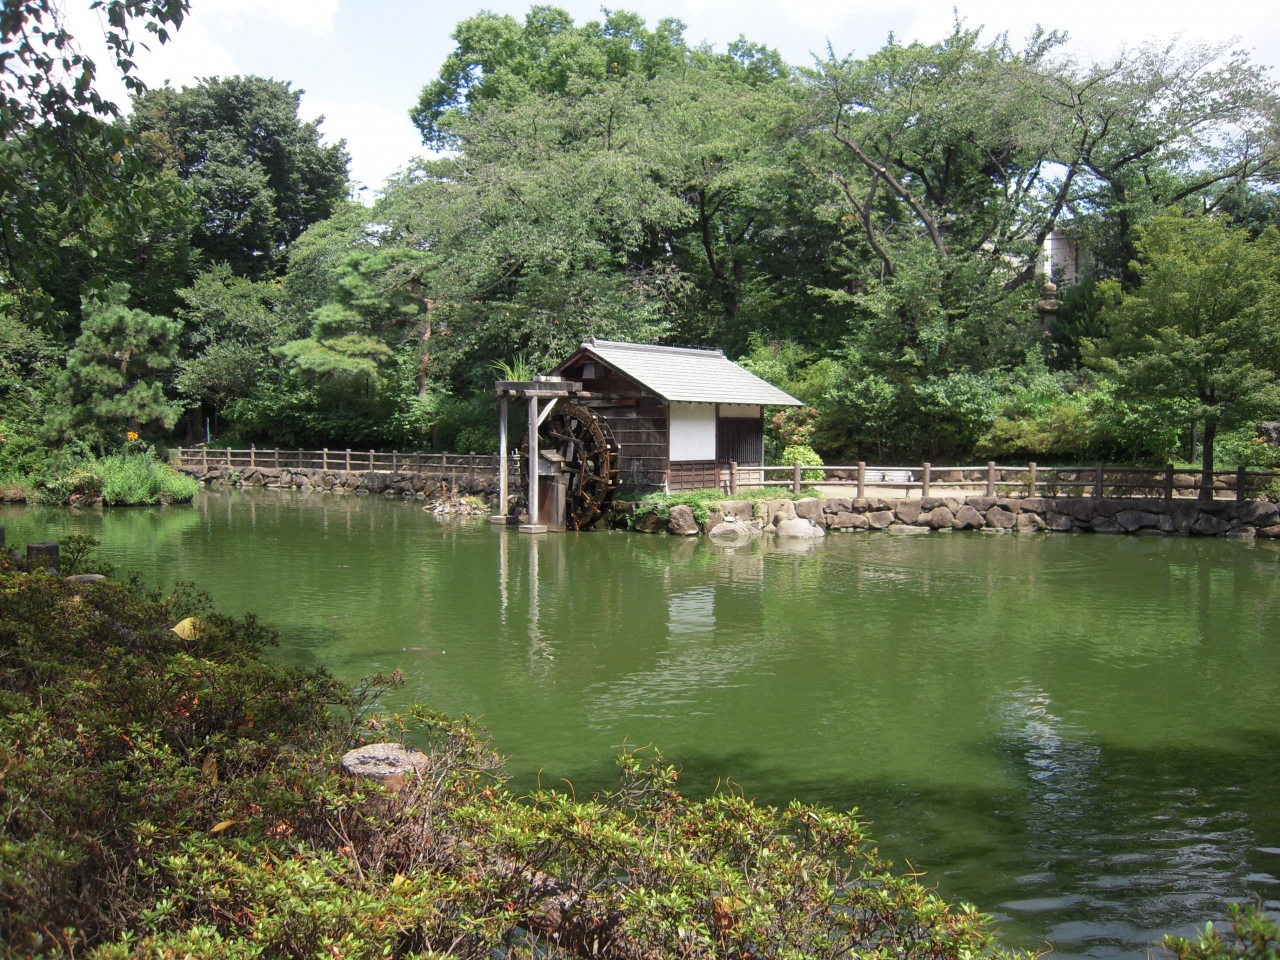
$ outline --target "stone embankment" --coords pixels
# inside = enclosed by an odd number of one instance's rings
[[[1008,499],[983,497],[902,499],[901,500],[830,498],[826,499],[722,501],[710,511],[706,522],[698,525],[689,506],[673,505],[665,522],[655,512],[635,519],[629,525],[638,531],[682,535],[706,534],[716,538],[743,540],[770,533],[785,537],[822,537],[829,532],[884,531],[894,535],[963,530],[977,530],[1002,533],[1064,532],[1280,539],[1280,507],[1268,500],[1213,500],[1117,498],[1094,499],[1077,497]],[[621,503],[615,506],[614,524],[626,525],[639,504]]]
[[[243,487],[260,487],[336,493],[373,494],[432,500],[456,499],[466,496],[490,498],[495,494],[497,483],[492,477],[457,475],[434,476],[422,473],[399,473],[383,471],[354,471],[287,468],[250,467],[243,470],[211,465],[206,469],[197,465],[178,468],[205,484],[222,484]]]

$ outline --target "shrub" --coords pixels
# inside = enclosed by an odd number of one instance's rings
[[[855,816],[795,803],[783,809],[758,805],[733,792],[693,801],[677,793],[678,772],[656,757],[622,756],[620,790],[585,801],[545,790],[519,800],[503,789],[500,762],[473,726],[418,707],[402,718],[371,715],[368,709],[396,678],[375,678],[353,689],[325,674],[268,663],[258,655],[276,636],[255,619],[220,616],[206,597],[184,586],[167,595],[133,582],[72,583],[0,559],[0,771],[0,949],[14,956],[82,956],[105,960],[191,956],[494,957],[824,956],[985,957],[1000,953],[984,917],[967,906],[951,907],[911,875],[898,877],[877,856]],[[422,770],[398,793],[338,774],[341,753],[362,740],[407,737],[427,752]],[[181,636],[171,626],[193,617]]]
[[[193,499],[198,489],[198,483],[192,478],[179,473],[148,450],[144,452],[116,454],[102,458],[96,462],[96,471],[101,478],[101,490],[103,501],[110,505],[151,505],[159,503],[187,502]]]
[[[1225,938],[1210,922],[1194,943],[1185,938],[1165,937],[1165,947],[1179,960],[1238,960],[1243,957],[1252,960],[1280,960],[1280,928],[1265,912],[1253,905],[1230,904],[1229,908],[1230,936]]]
[[[800,464],[804,466],[823,466],[823,460],[811,447],[804,445],[793,445],[785,448],[779,462],[784,465]],[[809,482],[825,480],[825,471],[802,471],[802,479]]]

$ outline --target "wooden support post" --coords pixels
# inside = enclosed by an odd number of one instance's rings
[[[1237,469],[1236,488],[1236,500],[1241,501],[1247,499],[1247,487],[1248,483],[1247,472],[1247,467],[1244,465],[1239,465]]]
[[[529,523],[518,528],[523,532],[533,533],[546,531],[546,527],[538,523],[538,475],[539,455],[538,442],[538,401],[536,396],[530,396],[528,400],[527,446],[528,450],[528,509]]]
[[[397,472],[397,452],[394,448],[391,454],[391,471],[393,474]]]
[[[205,472],[207,472],[208,466],[208,451],[207,446],[202,447],[202,467]]]
[[[280,452],[279,448],[274,448],[273,455],[273,467],[278,470],[280,466],[280,460],[279,456]]]
[[[322,470],[327,471],[328,469],[328,448],[322,448]]]
[[[421,474],[422,470],[421,461],[421,451],[415,451],[414,456],[414,468],[416,473]]]
[[[923,464],[922,477],[922,498],[931,496],[931,463],[926,462]]]
[[[1029,468],[1028,497],[1037,497],[1037,464],[1034,462],[1029,462]]]
[[[256,466],[256,444],[251,442],[250,453],[250,464],[251,468]]]
[[[794,463],[794,470],[792,488],[793,495],[798,495],[801,491],[802,469],[800,462]]]
[[[729,491],[730,495],[737,495],[739,482],[738,475],[738,463],[732,460],[729,464]]]
[[[1093,488],[1093,499],[1099,500],[1103,497],[1104,474],[1104,462],[1098,462],[1096,466],[1094,483]]]
[[[345,456],[345,469],[348,474],[351,470],[351,449],[346,447]]]
[[[496,522],[506,522],[508,505],[508,486],[509,482],[508,473],[508,397],[504,394],[499,399],[499,435],[498,458],[499,499],[498,510],[492,519]]]
[[[986,492],[986,497],[991,498],[996,497],[996,466],[995,462],[988,462],[987,467]]]
[[[857,498],[862,499],[866,498],[866,463],[860,460],[857,464]]]
[[[228,468],[232,468],[232,462],[231,449],[228,445],[225,449],[226,464]]]
[[[297,466],[300,471],[303,467],[303,452],[301,448],[298,448],[297,453]]]
[[[476,456],[474,451],[469,451],[468,455],[469,461],[469,476],[474,479],[475,476]]]
[[[1171,501],[1173,497],[1174,485],[1174,467],[1172,463],[1166,464],[1164,479],[1164,500]]]
[[[375,472],[375,451],[370,449],[369,454],[369,468],[370,472]]]

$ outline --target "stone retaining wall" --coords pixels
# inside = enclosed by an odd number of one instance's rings
[[[449,475],[443,476],[415,473],[394,473],[383,471],[352,471],[312,469],[252,467],[237,472],[227,467],[211,465],[207,470],[199,466],[185,466],[178,469],[207,484],[224,484],[246,487],[252,486],[338,493],[375,494],[422,499],[448,499],[463,496],[477,496],[492,500],[498,483],[494,478]]]
[[[843,498],[720,502],[702,526],[696,523],[688,506],[672,506],[667,522],[652,514],[634,521],[633,528],[642,532],[736,536],[748,531],[776,533],[781,536],[822,536],[828,532],[884,530],[890,533],[926,533],[931,531],[978,530],[997,532],[1087,532],[1113,534],[1223,536],[1242,539],[1259,537],[1280,539],[1280,508],[1269,500],[1200,500],[1152,498],[1082,498],[1078,497],[1009,499],[980,497],[931,498],[894,500]],[[614,525],[627,525],[637,503],[618,503],[613,514]]]

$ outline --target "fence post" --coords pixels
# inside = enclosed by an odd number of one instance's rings
[[[990,460],[987,465],[986,493],[986,497],[993,498],[996,496],[996,463]]]
[[[1103,495],[1104,473],[1104,462],[1098,462],[1096,465],[1093,492],[1093,499],[1097,500],[1101,499]]]
[[[208,465],[208,451],[207,446],[202,447],[202,469],[207,473]]]
[[[1173,497],[1174,483],[1174,467],[1172,463],[1166,464],[1164,480],[1164,500],[1171,501]]]
[[[303,467],[303,452],[301,448],[298,448],[297,453],[297,466],[300,471]]]
[[[864,461],[857,462],[857,498],[861,499],[865,499],[866,493],[866,465]]]
[[[1037,464],[1034,462],[1029,462],[1029,483],[1028,487],[1029,493],[1029,497],[1037,497]]]
[[[729,493],[735,496],[738,492],[738,465],[736,461],[729,462]]]
[[[468,455],[469,459],[469,476],[473,478],[475,477],[475,452],[470,450]]]
[[[250,467],[256,467],[256,443],[251,443],[250,452]]]
[[[421,461],[421,451],[415,451],[414,456],[414,461],[415,473],[422,474]]]
[[[397,470],[397,451],[393,449],[391,456],[391,472],[396,474]]]
[[[1236,500],[1240,501],[1247,498],[1247,466],[1243,465],[1239,465],[1237,470],[1236,491]]]
[[[801,483],[802,471],[800,462],[796,462],[794,465],[794,471],[792,489],[793,494],[799,495],[801,488]]]
[[[375,472],[375,451],[370,449],[369,454],[369,468],[370,472]]]
[[[274,448],[273,455],[273,468],[279,469],[280,465],[279,458],[279,447]]]
[[[351,469],[351,449],[346,447],[345,454],[345,470],[349,473]]]
[[[328,469],[328,448],[323,448],[322,453],[322,470],[327,471]]]
[[[225,452],[227,467],[230,469],[232,466],[231,448],[229,446],[225,448]]]
[[[923,463],[922,482],[922,498],[929,497],[931,488],[931,463],[927,462]]]

